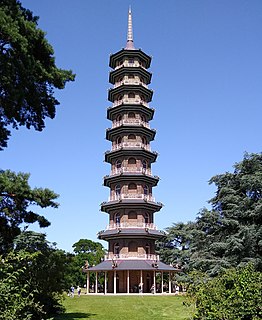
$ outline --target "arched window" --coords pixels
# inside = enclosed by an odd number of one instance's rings
[[[144,171],[147,169],[147,161],[143,159],[142,162],[142,167]]]
[[[134,75],[128,75],[128,79],[134,79]]]
[[[119,160],[118,159],[115,163],[115,167],[118,173],[121,169],[122,167],[122,162]]]
[[[129,58],[128,61],[128,63],[132,65],[133,63],[134,65],[134,58]]]
[[[129,136],[128,134],[128,140],[136,140],[136,136],[134,134],[130,134]]]
[[[130,241],[128,245],[128,251],[131,252],[136,253],[137,251],[137,242],[133,241]]]
[[[149,187],[146,185],[145,184],[143,188],[144,190],[144,195],[149,195]]]
[[[128,166],[131,167],[135,167],[136,165],[136,159],[134,158],[129,158],[128,161]]]
[[[135,94],[133,92],[129,92],[128,94],[128,98],[135,98]]]
[[[150,214],[146,212],[144,217],[145,223],[145,224],[149,224],[150,222],[149,215]]]
[[[123,95],[118,95],[117,98],[118,102],[119,101],[123,99]]]
[[[135,113],[133,112],[129,112],[128,114],[128,118],[130,118],[134,119],[135,117]]]
[[[140,97],[143,102],[146,102],[145,96],[143,95],[140,96]]]
[[[120,224],[120,214],[118,213],[116,213],[114,217],[114,221],[117,226],[121,225]]]
[[[147,145],[147,139],[144,137],[142,137],[142,143],[143,145]]]
[[[128,190],[130,191],[131,190],[137,190],[137,185],[134,183],[130,183],[128,186]]]
[[[121,193],[121,186],[120,185],[116,185],[115,188],[115,194],[117,198],[119,198]]]
[[[131,220],[136,220],[137,219],[137,215],[136,211],[130,211],[128,214],[128,219]]]
[[[149,255],[150,253],[150,247],[149,243],[146,243],[146,249],[145,247],[146,251],[146,254]]]
[[[141,117],[141,121],[146,122],[146,119],[144,115],[141,115],[140,119]]]
[[[117,114],[116,121],[119,122],[122,120],[122,115],[120,113],[118,116]]]
[[[122,137],[118,137],[116,140],[117,145],[120,145],[122,141]]]
[[[114,255],[119,255],[120,252],[119,243],[115,243],[114,245],[114,249],[113,252],[114,250]]]

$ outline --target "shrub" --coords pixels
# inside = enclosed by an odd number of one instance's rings
[[[189,292],[189,296],[194,298],[196,311],[193,319],[200,320],[252,320],[261,319],[262,315],[262,274],[255,271],[253,265],[250,264],[242,268],[231,269],[211,280],[205,281],[201,281],[201,284],[191,285]]]

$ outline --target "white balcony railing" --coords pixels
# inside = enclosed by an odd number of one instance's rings
[[[118,106],[122,104],[134,104],[138,105],[141,104],[147,107],[149,106],[148,103],[141,99],[131,98],[125,98],[127,99],[116,100],[114,101],[113,106],[113,107]]]
[[[142,64],[137,61],[134,61],[134,63],[129,63],[128,61],[124,61],[121,65],[115,67],[115,70],[123,67],[143,67],[141,68],[146,69]]]
[[[146,150],[151,151],[150,145],[149,144],[147,145],[140,142],[122,142],[122,143],[114,145],[112,145],[112,151],[113,151],[121,149],[136,148],[141,148]]]
[[[141,259],[146,260],[159,261],[159,255],[151,254],[141,254],[134,252],[129,252],[131,253],[123,254],[110,254],[110,253],[104,256],[104,259],[107,260],[113,260],[117,262],[117,259],[125,260],[126,259],[134,259],[132,260]]]
[[[132,199],[144,200],[146,201],[155,202],[155,198],[151,195],[140,194],[134,193],[122,193],[124,194],[116,195],[111,195],[108,200],[108,202],[113,201],[121,200]]]
[[[120,167],[122,168],[112,170],[110,175],[118,175],[122,173],[140,173],[152,176],[151,169],[145,169],[141,167]]]
[[[120,228],[123,229],[127,228],[138,229],[145,229],[145,228],[153,230],[157,230],[157,226],[156,225],[152,223],[136,222],[123,222],[119,223],[115,223],[108,225],[107,224],[106,230],[112,230]]]
[[[144,83],[139,80],[134,79],[132,80],[128,79],[130,80],[125,80],[118,82],[117,81],[114,85],[114,88],[118,87],[122,85],[141,85],[145,87],[146,88],[148,88],[148,86]]]
[[[112,128],[114,128],[118,127],[122,125],[129,125],[142,126],[148,128],[150,128],[149,123],[146,122],[139,119],[125,119],[118,121],[114,121],[112,124]]]

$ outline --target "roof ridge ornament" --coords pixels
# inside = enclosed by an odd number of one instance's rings
[[[130,50],[135,50],[133,39],[133,32],[132,19],[132,15],[131,6],[129,7],[128,16],[128,26],[127,39],[127,43],[125,49]]]

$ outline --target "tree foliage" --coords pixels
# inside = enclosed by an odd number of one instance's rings
[[[101,262],[104,257],[105,253],[105,249],[103,247],[101,243],[97,242],[87,239],[80,239],[78,242],[74,243],[72,247],[73,247],[74,255],[70,257],[67,257],[71,260],[68,266],[67,282],[71,281],[71,285],[78,285],[83,286],[86,282],[86,275],[83,271],[83,268],[88,265],[91,266],[95,265]]]
[[[15,240],[15,249],[14,253],[27,252],[31,254],[37,254],[35,258],[28,263],[23,275],[23,283],[30,281],[31,288],[35,289],[33,296],[35,301],[37,301],[41,307],[45,315],[43,318],[47,318],[51,315],[55,314],[61,311],[62,307],[60,302],[62,293],[66,288],[64,279],[66,272],[66,255],[64,251],[56,249],[55,244],[52,244],[46,240],[45,234],[29,231],[21,233]],[[32,319],[39,319],[36,315]]]
[[[38,288],[32,286],[32,279],[26,276],[28,266],[36,261],[38,253],[28,253],[24,251],[15,252],[11,252],[5,257],[0,257],[0,320],[11,320],[15,319],[20,320],[33,320],[35,315],[35,319],[42,319],[44,312],[40,303],[35,299],[35,295],[38,291]]]
[[[16,236],[20,234],[21,230],[20,229],[21,225],[27,225],[38,221],[39,227],[46,227],[50,225],[50,222],[42,215],[32,210],[37,206],[41,208],[51,207],[56,208],[58,207],[58,203],[54,201],[58,196],[58,195],[49,189],[45,188],[31,188],[28,182],[29,174],[21,173],[17,174],[9,170],[4,171],[0,170],[0,254],[6,252],[13,247],[13,242]]]
[[[45,126],[44,118],[55,118],[56,107],[59,103],[54,96],[54,89],[64,89],[66,82],[74,80],[74,75],[69,71],[57,68],[55,61],[53,48],[48,42],[45,37],[45,33],[37,27],[38,17],[34,16],[30,10],[23,8],[18,0],[1,0],[0,5],[0,150],[7,146],[7,141],[10,135],[9,127],[11,126],[16,129],[20,126],[32,127],[37,130],[41,131]]]
[[[255,320],[262,318],[262,276],[261,272],[255,272],[253,264],[247,264],[244,268],[232,269],[227,270],[224,274],[207,281],[203,277],[202,279],[206,281],[199,281],[201,279],[199,276],[197,281],[191,286],[188,293],[195,303],[196,309],[194,319],[199,320],[240,320],[244,319]]]
[[[175,224],[171,227],[167,229],[168,235],[166,242],[162,246],[162,256],[169,262],[181,264],[185,271],[194,269],[206,272],[211,276],[215,276],[223,270],[231,267],[235,267],[252,262],[258,270],[262,270],[262,154],[250,154],[246,153],[242,161],[235,164],[233,173],[228,172],[215,176],[210,179],[210,184],[215,184],[217,189],[214,197],[209,201],[211,205],[211,209],[202,209],[194,222],[182,223]]]

